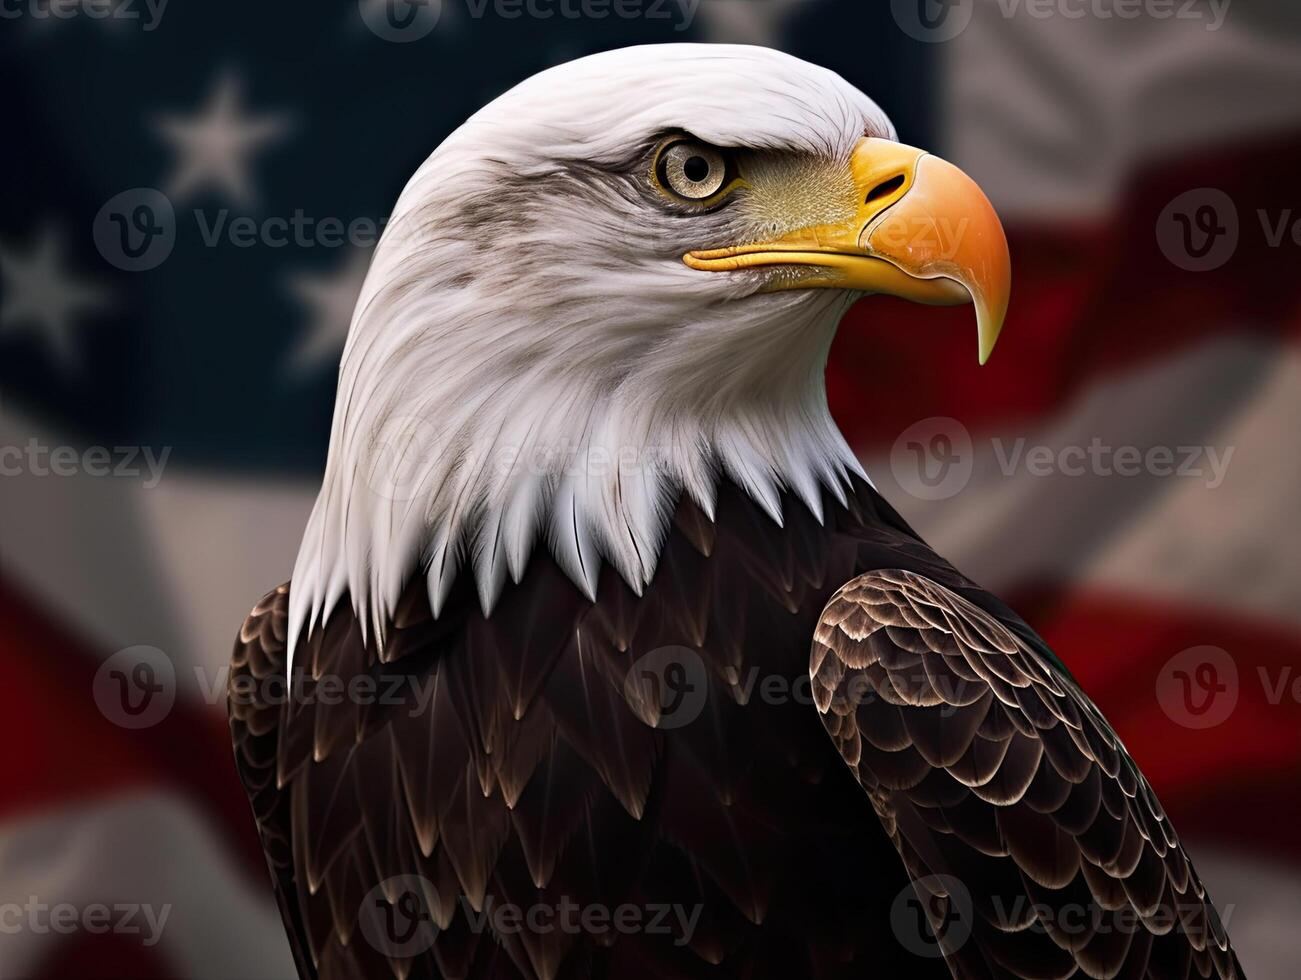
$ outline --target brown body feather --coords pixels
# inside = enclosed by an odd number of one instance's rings
[[[406,591],[382,654],[366,642],[346,600],[296,654],[293,697],[283,690],[288,585],[266,596],[243,626],[232,663],[231,722],[238,766],[252,803],[294,953],[303,978],[463,977],[486,978],[891,978],[1089,976],[1234,976],[1232,959],[1210,906],[1168,935],[1062,937],[1041,929],[997,930],[982,918],[994,896],[1051,904],[1084,898],[1148,912],[1164,898],[1204,894],[1154,798],[1107,728],[1023,622],[933,554],[868,486],[858,485],[847,509],[828,501],[825,525],[789,499],[782,529],[735,487],[723,487],[714,523],[687,501],[679,506],[653,582],[640,598],[607,570],[593,604],[540,552],[485,619],[466,580],[435,621],[419,581]],[[974,897],[973,938],[945,960],[918,954],[891,916],[911,894],[910,873],[933,914],[937,875],[957,876]],[[956,675],[962,707],[951,709],[917,665]],[[880,695],[846,706],[842,684],[862,674]],[[500,913],[542,909],[536,930]],[[809,648],[815,633],[813,692],[808,689]]]

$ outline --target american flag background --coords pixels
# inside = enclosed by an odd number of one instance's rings
[[[835,414],[880,490],[958,568],[1008,600],[1052,644],[1127,742],[1189,846],[1254,980],[1294,978],[1301,959],[1301,133],[1301,7],[1285,0],[390,0],[202,4],[185,0],[0,0],[0,707],[0,978],[291,978],[294,973],[247,804],[233,769],[224,705],[226,666],[237,627],[261,594],[288,578],[324,462],[337,364],[371,248],[403,183],[432,149],[478,107],[526,76],[562,61],[625,44],[689,40],[769,44],[838,71],[885,107],[905,142],[937,151],[975,176],[1004,217],[1015,263],[1012,312],[990,365],[976,367],[969,310],[918,308],[885,298],[860,303],[842,328],[827,377]]]

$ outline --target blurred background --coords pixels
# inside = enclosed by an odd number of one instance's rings
[[[374,237],[408,176],[443,137],[488,99],[544,67],[609,47],[686,40],[774,45],[838,71],[882,103],[906,142],[936,150],[969,171],[989,192],[1009,228],[1016,274],[1012,313],[991,365],[977,371],[970,313],[868,299],[845,322],[828,373],[834,412],[880,488],[944,556],[1011,602],[1055,647],[1127,741],[1190,847],[1254,980],[1292,978],[1301,956],[1301,446],[1301,9],[1286,0],[535,0],[318,0],[309,4],[143,0],[0,0],[0,607],[0,978],[292,978],[293,971],[229,748],[223,699],[226,663],[238,625],[260,595],[288,577],[324,461],[338,358]]]

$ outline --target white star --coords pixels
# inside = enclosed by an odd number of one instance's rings
[[[24,329],[44,336],[57,356],[67,364],[76,360],[71,340],[72,322],[82,314],[109,306],[108,293],[90,282],[74,279],[64,267],[61,237],[52,226],[46,226],[32,249],[23,255],[0,243],[0,334]]]
[[[707,0],[699,8],[706,38],[711,42],[749,44],[773,47],[779,46],[780,32],[791,11],[796,7],[811,4],[814,0]]]
[[[211,187],[223,190],[236,204],[250,204],[254,197],[250,172],[252,155],[264,144],[284,136],[289,127],[289,119],[282,114],[269,114],[256,117],[246,114],[242,106],[240,81],[235,75],[227,73],[219,77],[203,107],[190,116],[168,115],[160,117],[154,127],[156,132],[173,145],[180,157],[179,165],[165,191],[173,199],[182,198],[199,189]]]
[[[303,272],[293,275],[288,282],[289,289],[309,313],[310,321],[306,331],[298,341],[288,359],[288,369],[294,374],[305,374],[332,363],[344,346],[357,300],[362,288],[371,258],[369,249],[356,248],[335,272],[326,274]]]

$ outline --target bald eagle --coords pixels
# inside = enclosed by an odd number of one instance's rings
[[[867,293],[974,306],[982,364],[998,337],[1011,292],[1007,242],[991,204],[957,167],[897,141],[891,122],[871,100],[834,73],[768,49],[670,44],[607,52],[540,73],[483,108],[437,148],[405,187],[369,270],[343,355],[326,474],[290,581],[264,597],[239,632],[228,691],[234,748],[302,978],[895,978],[1236,977],[1242,974],[1218,916],[1153,792],[1105,720],[1043,641],[1012,611],[933,553],[875,490],[827,412],[823,370],[842,314]]]

